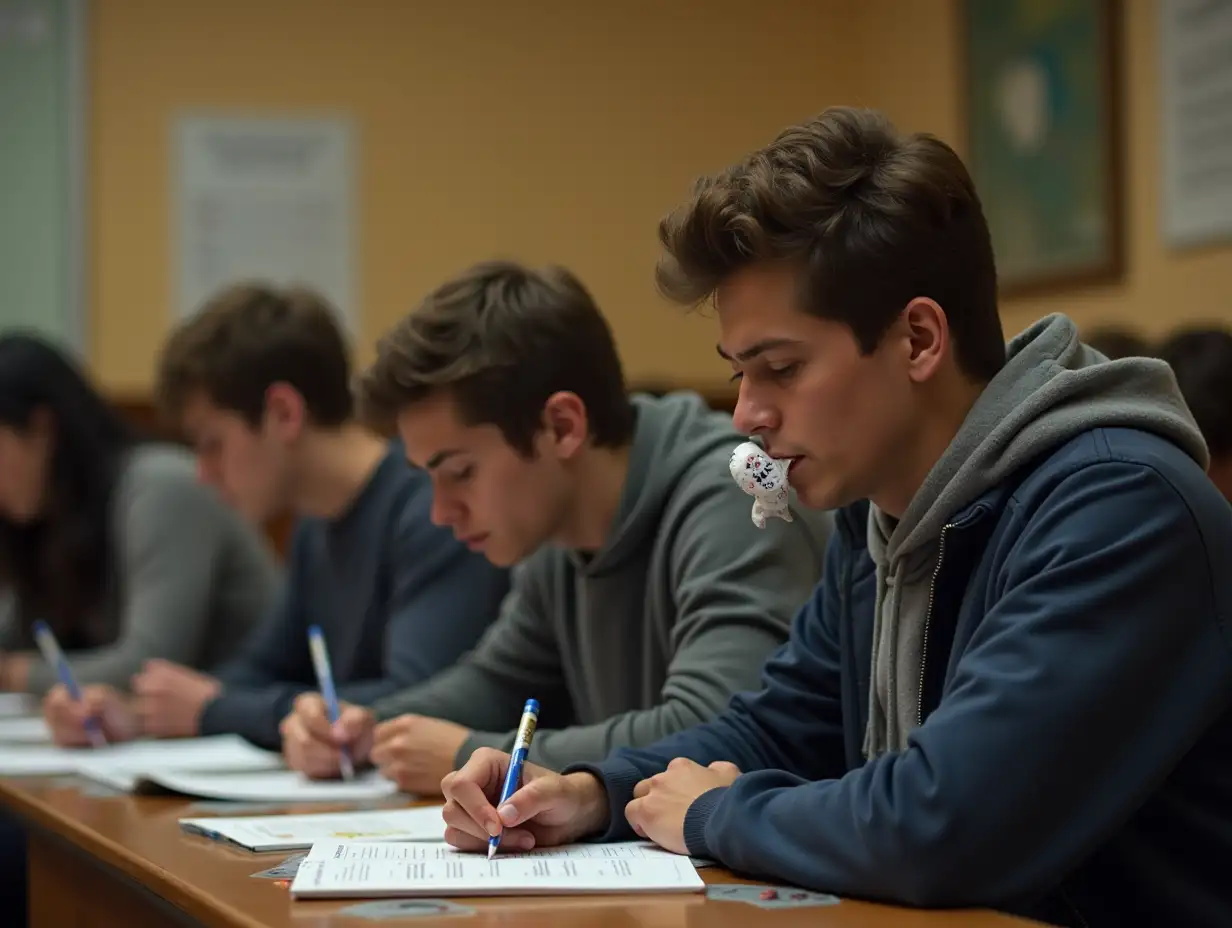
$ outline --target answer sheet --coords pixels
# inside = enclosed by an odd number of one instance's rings
[[[640,842],[570,845],[526,852],[499,853],[490,862],[483,853],[464,853],[442,843],[333,842],[316,842],[301,864],[289,892],[295,898],[384,898],[389,897],[698,892],[704,891],[704,884],[689,859]]]
[[[444,841],[443,805],[412,808],[267,816],[186,818],[179,821],[184,830],[218,840],[225,840],[256,852],[307,850],[317,842],[335,840]]]

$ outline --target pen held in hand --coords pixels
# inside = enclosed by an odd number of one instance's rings
[[[82,703],[82,693],[72,673],[68,663],[53,633],[47,623],[41,620],[34,623],[33,634],[37,645],[44,659],[56,674],[74,701]],[[84,722],[85,731],[92,745],[96,748],[106,746],[107,742],[98,720],[93,717],[87,717]]]
[[[314,624],[308,631],[310,652],[322,697],[325,704],[331,726],[337,724],[340,712],[332,674],[332,670],[322,630]],[[348,748],[344,745],[340,750],[340,769],[344,780],[352,780],[354,776],[354,765]]]
[[[525,704],[511,755],[510,761],[497,805],[497,809],[511,798],[514,792],[519,788],[523,766],[535,732],[539,710],[539,705],[536,699],[528,699]],[[495,854],[500,845],[500,834],[490,837],[487,855],[490,861]]]

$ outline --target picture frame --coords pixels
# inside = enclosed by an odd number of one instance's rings
[[[991,229],[1002,296],[1027,295],[1066,287],[1115,282],[1124,276],[1124,251],[1121,70],[1121,12],[1119,0],[961,0],[962,58],[965,66],[964,119],[968,165]]]

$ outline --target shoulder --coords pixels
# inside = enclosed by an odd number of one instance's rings
[[[227,509],[211,489],[202,485],[197,477],[195,461],[187,450],[171,445],[151,443],[136,446],[128,453],[120,467],[114,512],[119,519],[131,519],[134,515],[164,521],[181,517],[186,507],[199,515],[209,512],[225,513]]]

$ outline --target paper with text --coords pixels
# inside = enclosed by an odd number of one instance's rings
[[[230,842],[257,852],[309,849],[317,842],[336,840],[419,841],[444,841],[443,807],[438,805],[414,808],[287,815],[278,815],[220,818],[188,818],[180,820],[180,826],[187,831]]]
[[[500,853],[490,861],[482,854],[463,853],[443,843],[333,842],[316,842],[300,866],[289,892],[295,898],[384,898],[388,897],[697,892],[704,892],[704,884],[689,859],[641,842],[575,845],[524,852]]]

